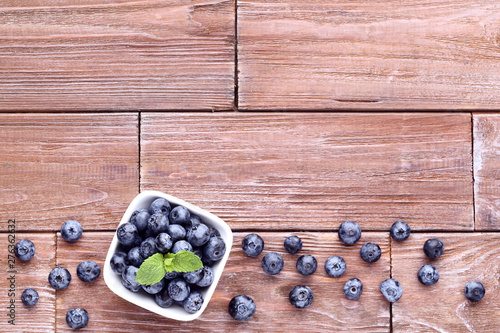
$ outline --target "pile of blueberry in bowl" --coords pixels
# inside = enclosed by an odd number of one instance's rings
[[[138,195],[128,207],[118,227],[111,244],[105,262],[103,275],[107,285],[114,293],[128,301],[165,317],[182,321],[194,320],[202,314],[214,292],[228,258],[233,240],[232,231],[226,223],[216,216],[202,209],[177,198],[158,191],[145,191]]]

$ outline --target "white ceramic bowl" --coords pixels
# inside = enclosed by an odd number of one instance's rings
[[[168,308],[162,308],[156,304],[154,296],[146,293],[142,289],[136,293],[131,292],[124,287],[121,282],[121,276],[113,272],[110,266],[110,259],[117,250],[119,243],[115,233],[107,254],[103,273],[105,282],[110,289],[116,294],[126,300],[141,307],[165,317],[181,321],[189,321],[198,318],[203,312],[211,299],[229,256],[233,240],[232,232],[229,226],[221,219],[207,211],[170,195],[157,191],[144,191],[137,196],[130,204],[122,218],[120,224],[129,222],[131,214],[136,210],[143,208],[147,209],[154,200],[158,198],[164,198],[174,205],[183,205],[192,213],[198,215],[207,226],[213,227],[219,231],[226,245],[226,252],[222,259],[214,264],[212,268],[214,272],[214,282],[207,288],[203,288],[202,293],[204,298],[204,302],[200,310],[193,314],[188,313],[181,307],[174,305]]]

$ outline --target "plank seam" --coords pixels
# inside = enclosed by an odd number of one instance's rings
[[[234,107],[234,111],[239,111],[239,84],[238,80],[239,80],[238,51],[238,1],[234,0],[235,13],[234,26],[234,103],[233,101]]]
[[[473,230],[476,231],[476,214],[475,185],[475,178],[474,157],[474,119],[472,111],[470,114],[471,118],[471,163],[472,185],[472,192],[473,216]]]
[[[142,123],[141,125],[142,120],[141,115],[141,111],[139,111],[138,114],[138,193],[142,192],[141,191],[141,181],[142,176],[141,171],[142,171],[141,158],[141,129]]]
[[[55,298],[55,311],[54,326],[55,332],[58,332],[57,326],[58,310],[58,304],[57,300],[58,292],[56,289],[54,294]],[[57,259],[58,255],[58,249],[57,230],[55,233],[54,231],[55,250],[55,265],[57,268],[58,263]]]

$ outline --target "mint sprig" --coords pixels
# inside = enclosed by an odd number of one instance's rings
[[[151,285],[160,282],[165,275],[166,272],[171,272],[175,271],[184,273],[198,270],[204,266],[200,258],[192,252],[188,251],[181,251],[175,254],[169,253],[162,255],[161,253],[157,253],[144,260],[137,273],[135,281],[143,285]]]

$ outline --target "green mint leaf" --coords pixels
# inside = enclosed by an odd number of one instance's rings
[[[172,259],[176,256],[175,255],[174,253],[168,253],[163,256],[167,259]]]
[[[187,272],[195,271],[203,267],[203,263],[197,255],[192,252],[188,251],[181,251],[174,255],[172,262],[173,270],[184,273]]]
[[[165,269],[163,263],[163,256],[161,253],[157,253],[144,260],[139,269],[136,276],[135,281],[143,285],[151,285],[160,282],[164,278],[165,274]]]
[[[166,255],[165,254],[165,258],[163,261],[163,265],[166,272],[172,272],[173,270],[173,266],[172,262],[173,260],[174,254],[170,253]],[[169,256],[170,255],[172,256]]]

